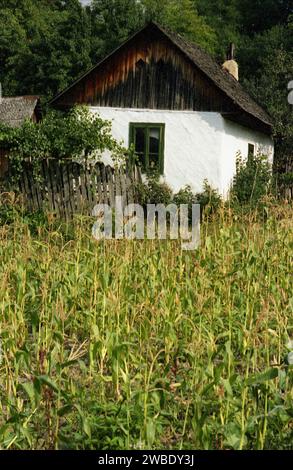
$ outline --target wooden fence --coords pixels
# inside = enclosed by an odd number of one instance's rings
[[[135,201],[135,183],[141,182],[141,176],[139,168],[134,166],[126,169],[114,169],[101,163],[97,163],[93,165],[70,162],[66,163],[51,159],[42,162],[40,182],[33,176],[32,165],[28,163],[24,165],[22,175],[19,181],[19,188],[24,203],[27,209],[31,211],[45,210],[54,213],[59,217],[69,219],[73,214],[77,214],[91,215],[93,207],[98,203],[104,203],[114,208],[116,196],[122,196],[123,206]]]

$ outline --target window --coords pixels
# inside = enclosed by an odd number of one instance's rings
[[[248,144],[248,158],[251,157],[253,157],[255,153],[255,148],[254,144]]]
[[[144,123],[130,123],[130,144],[134,145],[135,152],[139,159],[144,171],[157,170],[162,174],[164,170],[164,142],[165,126],[164,124]]]

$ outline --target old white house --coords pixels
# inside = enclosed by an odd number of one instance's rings
[[[189,183],[195,191],[201,191],[204,178],[224,195],[228,190],[235,172],[236,156],[239,151],[246,158],[250,152],[263,152],[272,162],[274,149],[272,138],[271,118],[243,89],[238,81],[238,65],[233,59],[233,48],[223,66],[218,65],[210,56],[197,46],[187,41],[178,35],[154,23],[150,23],[51,101],[52,106],[65,110],[76,104],[87,104],[93,113],[97,113],[102,117],[113,122],[113,136],[119,140],[123,140],[126,146],[133,144],[144,170],[156,167],[175,192]]]

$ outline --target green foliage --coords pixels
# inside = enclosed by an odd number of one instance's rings
[[[15,198],[15,193],[2,193],[0,201],[0,227],[7,226],[14,224],[20,221],[25,224],[32,235],[38,235],[40,229],[49,228],[48,216],[44,212],[40,211],[36,212],[31,212],[25,209],[19,200]]]
[[[238,0],[238,7],[241,18],[241,31],[245,34],[252,36],[269,30],[277,25],[286,24],[290,14],[292,14],[292,4],[291,0],[254,0],[252,3],[251,0]]]
[[[290,0],[258,0],[254,2],[247,0],[164,0],[159,3],[155,0],[92,0],[90,7],[83,7],[78,0],[57,1],[41,0],[1,0],[0,35],[0,77],[5,95],[36,94],[51,97],[71,83],[86,70],[111,51],[149,20],[154,19],[169,27],[200,45],[216,57],[220,63],[224,60],[228,44],[232,41],[236,43],[236,57],[240,65],[240,81],[259,103],[269,110],[274,122],[274,134],[276,141],[276,170],[283,172],[292,157],[293,135],[292,111],[287,99],[287,84],[292,78],[293,71],[292,54],[292,9]]]
[[[219,61],[223,60],[226,49],[231,41],[236,44],[236,58],[239,63],[240,75],[240,81],[244,87],[269,113],[273,122],[273,129],[276,148],[274,167],[277,172],[284,172],[286,168],[291,166],[293,142],[293,113],[287,99],[288,95],[287,85],[293,76],[293,45],[292,2],[288,0],[259,0],[255,1],[247,0],[197,0],[198,11],[217,34],[217,46],[216,50]]]
[[[293,56],[292,52],[293,42],[293,22],[283,25],[278,25],[269,30],[252,38],[244,37],[239,50],[239,59],[241,68],[245,70],[244,84],[251,94],[267,108],[274,122],[274,131],[276,139],[282,135],[284,139],[292,136],[292,129],[293,125],[291,108],[287,100],[288,94],[287,85],[292,78],[293,68]]]
[[[149,20],[154,20],[170,28],[190,40],[201,46],[210,53],[215,53],[216,39],[213,29],[209,26],[204,17],[200,16],[199,15],[193,0],[182,0],[179,2],[176,0],[164,0],[159,3],[155,0],[143,0],[142,2],[145,7],[146,17]]]
[[[114,162],[123,161],[126,156],[128,151],[111,136],[111,122],[102,120],[98,115],[93,114],[85,107],[74,107],[66,115],[56,111],[50,111],[40,123],[36,124],[31,121],[26,121],[21,127],[9,130],[8,135],[4,134],[3,140],[10,149],[10,159],[12,172],[16,177],[22,170],[23,162],[29,159],[32,163],[36,177],[38,175],[40,162],[44,159],[49,158],[67,159],[92,158],[98,159],[105,150],[110,151]]]
[[[206,179],[203,184],[203,190],[201,193],[197,193],[196,196],[197,203],[199,203],[201,207],[202,211],[202,214],[208,215],[208,216],[217,212],[221,206],[223,201],[217,190],[212,187],[208,182]]]
[[[173,198],[172,190],[169,185],[164,182],[160,182],[160,175],[154,173],[150,173],[147,177],[145,182],[136,184],[135,189],[137,197],[137,202],[145,207],[148,204],[162,204],[167,205],[171,203]]]
[[[11,138],[11,134],[12,132],[10,127],[0,122],[0,146],[5,149],[9,148]]]
[[[142,3],[135,0],[92,0],[89,13],[91,28],[89,33],[91,37],[91,59],[94,64],[103,58],[131,36],[131,35],[142,27],[145,21]]]
[[[276,180],[277,192],[278,196],[282,197],[286,196],[286,192],[293,187],[293,172],[290,172],[286,173],[281,173],[276,175],[275,180]]]
[[[197,204],[198,202],[197,196],[193,193],[192,188],[188,185],[187,185],[176,193],[173,198],[173,201],[178,207],[182,204],[189,206],[188,207],[189,220],[191,223],[192,219],[192,206],[193,204]]]
[[[230,43],[239,44],[240,36],[239,30],[243,17],[239,10],[239,0],[196,0],[194,3],[196,4],[199,14],[204,18],[207,23],[213,30],[216,37],[216,43],[215,52],[219,61],[222,62],[226,59],[227,50]]]
[[[254,206],[260,202],[262,198],[268,194],[272,178],[272,174],[271,167],[266,156],[259,154],[255,156],[251,155],[245,161],[239,153],[236,163],[236,175],[235,175],[231,191],[231,197],[236,199],[237,203],[244,204],[249,204]]]
[[[164,182],[160,181],[160,176],[155,173],[148,175],[148,176],[145,182],[136,184],[135,189],[137,202],[145,207],[148,204],[162,204],[167,205],[174,202],[179,208],[180,204],[188,204],[190,217],[191,215],[192,204],[200,204],[202,212],[202,214],[210,215],[217,212],[222,205],[222,199],[218,192],[210,186],[207,180],[204,181],[203,186],[203,191],[199,193],[195,194],[189,185],[188,185],[181,189],[174,195],[171,188]]]
[[[4,0],[0,5],[1,9],[0,26],[1,33],[0,40],[0,55],[1,59],[0,78],[6,95],[25,94],[36,94],[51,97],[70,83],[75,78],[91,65],[90,57],[91,43],[88,33],[90,29],[90,22],[88,16],[78,0],[71,0],[66,2],[42,0],[23,0],[15,2],[14,0]]]
[[[204,218],[201,232],[205,234],[200,251],[183,254],[178,242],[114,242],[96,243],[92,240],[89,221],[76,220],[66,228],[43,221],[43,214],[30,215],[20,213],[17,204],[0,205],[0,334],[1,338],[0,389],[0,447],[6,449],[131,449],[138,448],[177,449],[292,449],[292,352],[285,346],[292,335],[291,255],[292,251],[292,206],[270,207],[266,222],[259,224],[250,212],[241,219],[223,209],[217,219]],[[292,155],[292,111],[287,102],[287,84],[292,78],[292,26],[289,0],[211,0],[144,2],[116,0],[94,1],[91,8],[82,8],[78,0],[0,0],[0,78],[5,94],[42,94],[49,97],[73,81],[78,75],[117,45],[149,18],[154,18],[198,43],[222,59],[229,41],[236,41],[241,81],[259,102],[268,108],[274,120],[274,131],[278,146],[278,160]],[[12,145],[20,160],[37,148],[38,155],[61,154],[64,158],[84,152],[89,155],[98,147],[110,144],[107,126],[98,121],[79,128],[73,115],[65,125],[62,116],[48,117],[46,131],[29,124],[14,132],[0,126],[0,144]],[[258,201],[268,188],[268,170],[265,164],[255,159],[239,164],[233,190],[241,203]],[[143,186],[143,201],[169,202],[170,192],[155,181]],[[207,185],[197,199],[208,211],[221,205],[218,195]],[[173,198],[179,203],[193,201],[193,193],[186,187]],[[96,129],[101,133],[97,137],[89,134]]]
[[[6,203],[1,203],[0,206],[0,226],[7,225],[9,225],[16,221],[18,217],[19,213],[16,206],[14,204]]]
[[[185,36],[197,42],[212,53],[215,47],[215,35],[203,18],[198,15],[191,0],[184,0],[180,3],[173,0],[166,0],[159,5],[151,0],[138,1],[134,0],[92,0],[90,8],[83,8],[78,0],[72,0],[64,2],[41,0],[22,0],[18,2],[11,0],[4,0],[1,4],[0,31],[0,55],[1,59],[0,78],[5,95],[35,94],[50,98],[71,83],[94,64],[103,58],[145,24],[150,18],[159,20]]]
[[[197,203],[197,198],[195,194],[194,194],[190,185],[188,185],[178,191],[174,196],[174,201],[177,205],[184,204],[191,205]]]
[[[292,207],[279,205],[272,208],[267,222],[260,224],[250,215],[236,220],[230,210],[221,210],[221,217],[202,221],[202,246],[195,252],[182,252],[181,243],[173,240],[93,241],[89,219],[77,218],[70,223],[71,241],[57,226],[40,223],[36,232],[20,216],[13,224],[0,227],[0,307],[1,365],[0,408],[0,448],[5,449],[159,449],[175,450],[212,449],[292,449],[293,381],[291,360],[292,344],[292,293],[290,276],[292,265]]]

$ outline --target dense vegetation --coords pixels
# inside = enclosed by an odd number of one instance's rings
[[[168,26],[202,46],[213,55],[220,63],[224,61],[229,41],[235,41],[237,48],[237,59],[240,65],[240,79],[243,84],[262,105],[266,107],[273,117],[277,144],[277,165],[282,166],[284,160],[292,159],[293,135],[293,115],[292,108],[287,101],[289,81],[293,79],[293,12],[291,0],[161,0],[94,0],[87,2],[88,6],[82,6],[79,0],[0,0],[0,77],[5,95],[36,94],[43,96],[46,100],[68,85],[88,68],[104,56],[150,19],[154,19]]]
[[[292,449],[293,388],[292,363],[292,288],[290,274],[292,267],[292,207],[271,207],[265,224],[252,213],[241,216],[230,209],[221,210],[215,218],[202,221],[202,247],[196,252],[182,252],[178,241],[119,241],[95,242],[91,235],[92,220],[79,218],[71,225],[58,225],[50,218],[11,216],[11,223],[2,226],[0,232],[1,359],[0,372],[0,448],[35,448],[122,449],[126,448],[219,449]]]
[[[110,152],[114,163],[124,163],[126,157],[132,158],[132,152],[114,139],[112,133],[111,121],[102,120],[98,115],[94,115],[84,106],[76,106],[66,113],[54,110],[49,110],[37,126],[33,121],[26,121],[19,127],[13,128],[0,123],[0,146],[9,150],[10,171],[8,176],[0,181],[0,191],[11,190],[13,184],[17,182],[18,177],[22,174],[25,161],[31,159],[33,173],[35,177],[39,179],[41,162],[48,158],[54,158],[62,161],[94,158],[98,160],[105,151]]]
[[[188,186],[175,195],[153,175],[139,187],[140,202],[200,203],[202,207],[202,243],[198,251],[182,252],[179,241],[95,241],[90,233],[94,219],[77,216],[70,224],[57,221],[53,214],[28,214],[12,193],[1,194],[0,206],[0,449],[142,449],[292,449],[293,435],[293,303],[291,278],[293,245],[292,205],[275,201],[272,193],[274,186],[266,161],[259,155],[245,163],[239,158],[230,200],[225,203],[206,181],[203,193],[194,196]],[[0,76],[5,94],[41,94],[45,101],[125,39],[148,19],[156,19],[200,44],[221,62],[230,40],[237,43],[242,83],[273,115],[278,146],[277,163],[292,156],[292,110],[287,101],[287,83],[293,78],[291,1],[287,0],[161,0],[92,0],[90,7],[82,7],[79,0],[0,0]],[[127,151],[111,137],[109,123],[75,109],[65,117],[49,112],[40,126],[29,123],[12,131],[1,125],[0,142],[8,144],[16,168],[28,155],[40,158],[55,155],[63,158],[107,150],[120,157]]]

